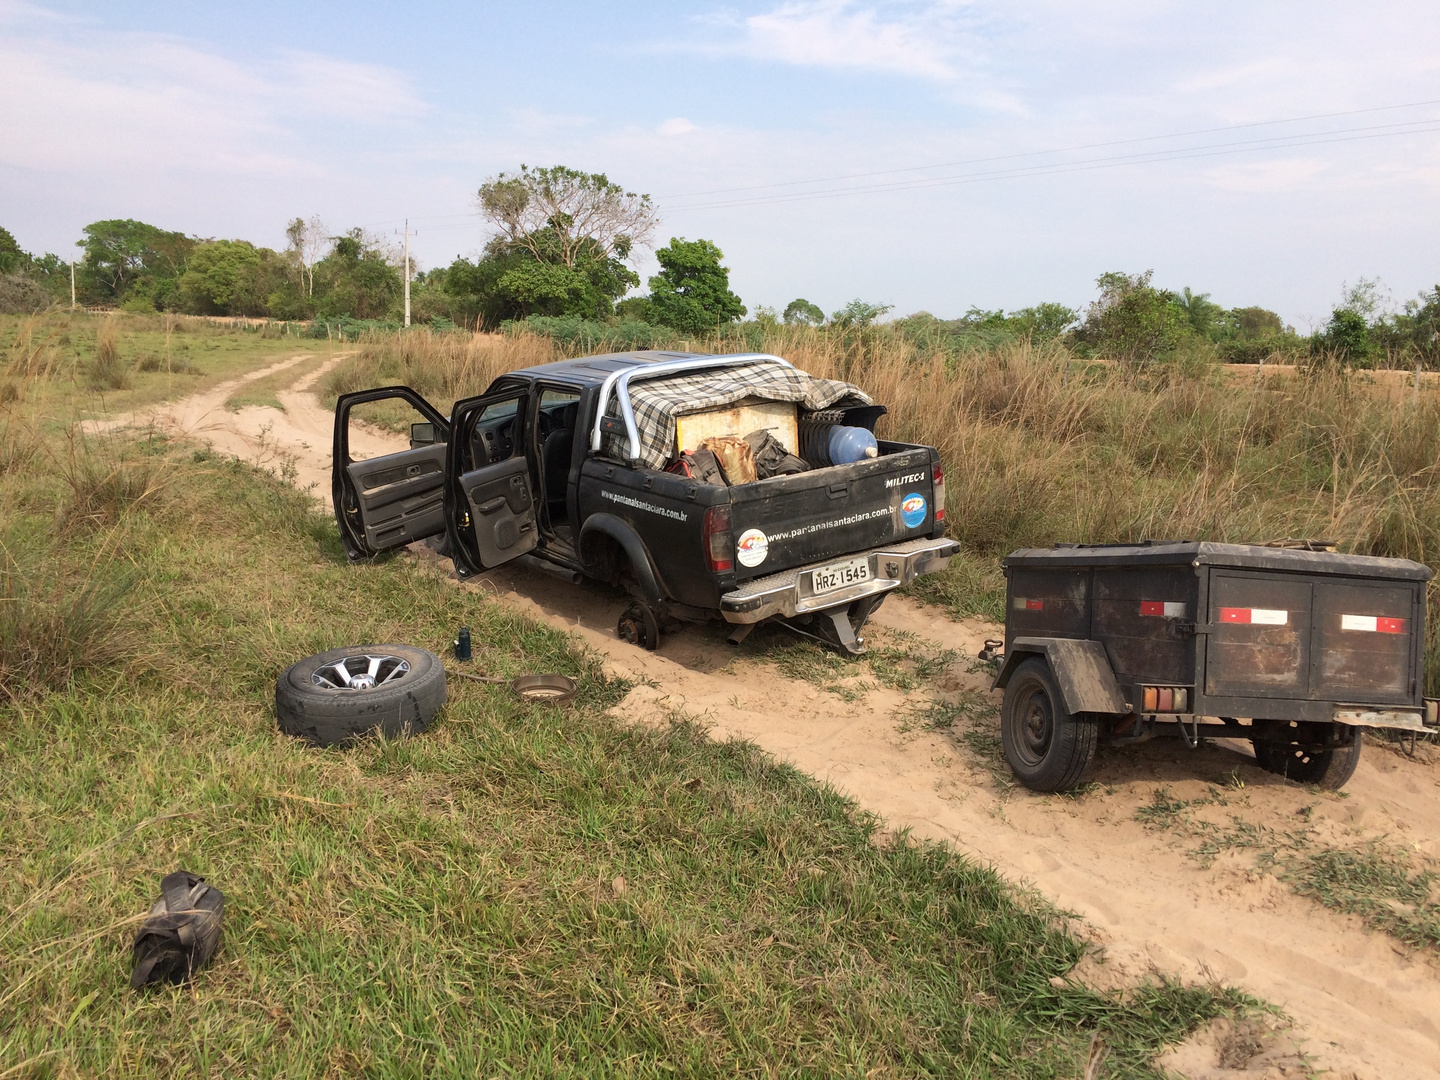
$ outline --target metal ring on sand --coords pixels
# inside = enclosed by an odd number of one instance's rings
[[[523,700],[534,703],[557,704],[567,703],[576,696],[578,686],[574,680],[560,674],[537,674],[517,677],[510,682],[511,690]]]

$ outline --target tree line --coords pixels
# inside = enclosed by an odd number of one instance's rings
[[[493,330],[518,321],[581,323],[588,327],[650,327],[685,336],[708,334],[751,314],[730,286],[722,252],[712,240],[675,237],[654,248],[660,214],[649,196],[632,192],[600,173],[524,166],[486,180],[477,191],[479,211],[493,232],[481,254],[424,271],[411,264],[411,317],[434,326]],[[931,344],[952,348],[986,347],[1007,339],[1062,340],[1077,356],[1100,356],[1138,365],[1196,358],[1251,362],[1272,356],[1323,356],[1354,367],[1394,361],[1440,365],[1440,285],[1397,308],[1385,303],[1378,281],[1363,279],[1347,290],[1324,329],[1304,337],[1262,306],[1224,308],[1205,293],[1159,288],[1146,273],[1105,272],[1096,280],[1098,298],[1083,312],[1052,301],[1013,311],[974,309],[948,321],[923,312],[891,320],[890,326]],[[279,251],[237,239],[203,239],[127,218],[94,222],[84,228],[73,280],[78,303],[133,311],[269,317],[288,320],[349,319],[396,323],[402,315],[403,263],[395,246],[357,227],[333,235],[317,217],[296,218],[286,227],[287,246]],[[54,254],[30,255],[0,227],[0,311],[38,310],[70,299],[71,263]],[[799,297],[781,311],[760,307],[750,316],[755,323],[824,326],[843,331],[871,326],[892,308],[856,299],[832,314]],[[653,248],[660,268],[637,296],[641,278],[631,264],[643,248]]]

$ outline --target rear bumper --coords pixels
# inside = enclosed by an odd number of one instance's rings
[[[840,556],[753,580],[721,597],[720,610],[725,621],[743,624],[754,623],[776,616],[788,617],[830,609],[897,588],[922,575],[942,570],[961,547],[955,540],[921,538],[885,546],[847,556]],[[811,592],[811,572],[841,560],[863,556],[869,558],[870,580],[841,589],[816,595]]]
[[[1426,732],[1435,730],[1435,718],[1434,707],[1427,702],[1426,708],[1416,708],[1337,704],[1334,708],[1333,717],[1334,722],[1357,727],[1391,728]]]

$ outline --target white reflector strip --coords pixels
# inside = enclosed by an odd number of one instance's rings
[[[1288,610],[1222,607],[1218,610],[1220,623],[1241,624],[1286,625],[1288,621]]]
[[[1347,614],[1341,614],[1341,629],[1345,630],[1402,634],[1406,632],[1406,619]]]

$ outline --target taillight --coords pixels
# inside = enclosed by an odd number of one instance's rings
[[[1142,687],[1142,712],[1177,713],[1184,713],[1188,711],[1189,697],[1187,688],[1161,687]]]
[[[702,540],[708,565],[711,572],[730,572],[733,568],[732,555],[734,544],[731,526],[730,508],[728,504],[710,506],[704,513],[702,529]]]
[[[933,464],[932,477],[932,499],[934,506],[934,520],[937,524],[944,522],[946,518],[945,499],[945,480],[944,471],[941,463],[937,461]]]

